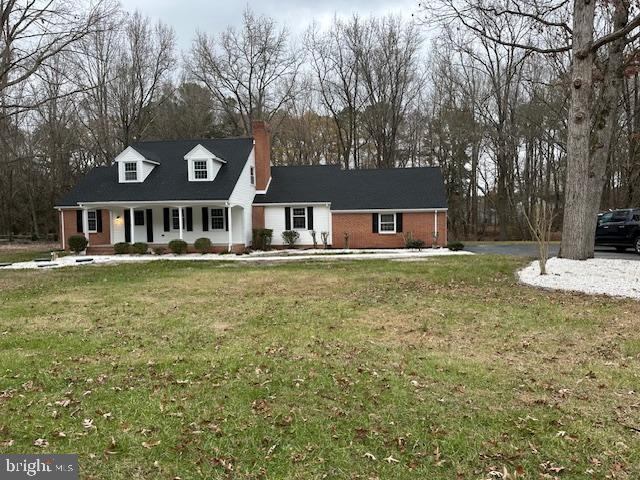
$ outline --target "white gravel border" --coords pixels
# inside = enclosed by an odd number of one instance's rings
[[[581,292],[589,294],[602,294],[617,297],[640,299],[640,262],[636,260],[612,259],[592,259],[581,261],[562,259],[554,257],[549,259],[547,263],[547,275],[539,275],[539,264],[537,260],[533,262],[517,273],[520,282],[532,286],[558,290]]]
[[[160,255],[98,255],[64,256],[52,262],[18,262],[0,268],[0,270],[25,269],[31,269],[46,270],[56,268],[91,265],[157,261],[161,260],[178,261],[210,261],[261,262],[284,262],[308,260],[356,260],[389,259],[396,260],[415,259],[449,255],[473,255],[473,253],[464,251],[451,251],[445,248],[438,249],[425,249],[421,251],[404,249],[374,250],[368,250],[354,249],[350,250],[338,249],[325,250],[321,249],[313,250],[282,250],[266,252],[254,252],[245,255],[225,254],[194,254],[176,255],[172,254]],[[92,260],[79,263],[75,260],[90,259]]]

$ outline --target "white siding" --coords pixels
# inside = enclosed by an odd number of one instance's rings
[[[235,215],[233,221],[234,239],[234,243],[243,243],[247,246],[251,244],[252,238],[252,205],[256,191],[255,186],[251,184],[250,175],[250,167],[255,167],[255,161],[254,150],[253,148],[235,186],[229,200],[231,204],[243,206],[241,213],[243,217],[236,220]],[[241,237],[235,237],[236,232],[240,231]]]
[[[273,229],[272,245],[284,245],[282,234],[285,230],[285,206],[265,206],[265,228]],[[320,232],[325,231],[331,233],[331,215],[329,206],[319,205],[308,205],[313,207],[314,226],[313,230],[317,232],[316,237],[318,244],[322,244]],[[309,230],[298,230],[300,237],[296,244],[303,245],[312,245],[313,241]],[[297,207],[307,207],[307,205],[295,205]],[[329,243],[331,243],[331,234],[329,237]]]

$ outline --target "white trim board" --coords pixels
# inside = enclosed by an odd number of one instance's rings
[[[430,213],[437,212],[447,212],[449,208],[424,208],[420,209],[402,208],[397,208],[395,209],[371,209],[349,210],[330,210],[334,213],[397,213],[401,213],[424,212]]]

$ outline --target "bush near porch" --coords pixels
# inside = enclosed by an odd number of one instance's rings
[[[0,271],[0,383],[0,443],[3,453],[78,452],[84,478],[407,478],[499,478],[490,472],[525,472],[517,478],[640,478],[640,413],[637,389],[640,366],[640,302],[535,290],[516,283],[514,273],[525,261],[497,256],[435,258],[418,262],[374,261],[253,266],[202,262],[162,262],[47,271]]]

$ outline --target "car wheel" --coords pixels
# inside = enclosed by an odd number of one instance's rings
[[[634,248],[636,252],[636,253],[640,254],[640,237],[637,237],[634,244]]]

